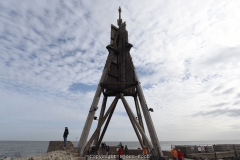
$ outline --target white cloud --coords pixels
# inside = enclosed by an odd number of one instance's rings
[[[36,127],[51,132],[45,139],[50,140],[54,137],[52,133],[56,133],[66,125],[73,130],[74,135],[72,140],[79,137],[95,92],[94,87],[98,84],[108,53],[105,47],[110,43],[110,24],[116,25],[118,14],[117,10],[120,5],[122,9],[122,20],[126,21],[129,38],[129,42],[133,44],[131,54],[141,82],[148,105],[155,110],[151,114],[160,140],[180,140],[176,133],[180,134],[181,140],[199,140],[199,134],[204,135],[200,140],[225,139],[224,133],[230,134],[232,139],[237,139],[235,131],[239,117],[234,114],[239,104],[240,92],[238,85],[240,76],[239,68],[240,34],[240,24],[239,1],[162,1],[123,1],[119,3],[106,1],[96,1],[94,5],[88,1],[32,1],[17,3],[13,1],[0,1],[0,102],[1,127],[6,128],[2,140],[13,139],[14,134],[9,134],[11,126],[22,127]],[[106,134],[109,140],[114,140],[115,131],[111,127],[115,129],[119,125],[119,131],[123,132],[120,140],[138,140],[134,134],[128,119],[123,113],[126,112],[120,99],[116,112]],[[82,90],[72,92],[70,88],[74,84],[81,84]],[[39,133],[31,131],[32,135],[38,135]],[[130,106],[134,104],[131,99]],[[19,137],[20,141],[25,137]]]

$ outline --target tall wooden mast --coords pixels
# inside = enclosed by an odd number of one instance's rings
[[[126,29],[126,22],[122,23],[121,14],[121,9],[119,6],[119,18],[117,21],[118,27],[111,25],[111,31],[110,44],[106,47],[109,53],[107,59],[101,78],[99,83],[91,106],[78,144],[78,147],[80,155],[85,155],[87,149],[94,143],[98,149],[100,144],[101,143],[113,113],[119,99],[121,99],[131,122],[138,139],[142,147],[145,145],[153,155],[163,157],[162,151],[160,145],[148,108],[140,83],[130,54],[130,50],[132,46],[128,41],[128,33]],[[89,133],[95,114],[97,107],[101,94],[104,96],[102,104],[97,127],[88,141],[87,140]],[[126,96],[130,96],[134,98],[138,121],[137,121],[133,112],[130,107],[125,98]],[[107,99],[111,96],[116,98],[113,101],[107,111],[105,111]],[[150,136],[150,140],[146,135],[143,123],[145,118],[146,125]],[[142,118],[141,111],[139,105],[139,101],[141,107],[144,118]],[[105,122],[105,126],[102,130],[102,127]]]

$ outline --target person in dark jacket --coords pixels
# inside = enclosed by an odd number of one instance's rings
[[[128,149],[127,145],[125,145],[124,152],[125,155],[129,154],[128,153]]]
[[[109,146],[106,146],[106,154],[108,157],[110,149]]]
[[[66,147],[67,137],[69,133],[68,128],[66,126],[65,129],[63,136],[64,140],[64,147]]]
[[[92,153],[92,155],[95,155],[96,153],[96,148],[94,144],[92,147],[92,151],[91,149]]]
[[[103,151],[105,147],[103,142],[102,141],[101,146],[101,147]]]

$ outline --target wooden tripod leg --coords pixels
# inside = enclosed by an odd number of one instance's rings
[[[121,93],[120,96],[120,97],[122,101],[127,112],[128,112],[129,118],[131,118],[133,122],[137,127],[143,137],[143,138],[145,141],[148,148],[153,148],[151,143],[148,139],[142,128],[139,124],[134,116],[134,115],[126,100],[125,99]]]
[[[100,136],[98,143],[96,145],[97,150],[98,149],[100,145],[100,143],[101,143],[106,131],[112,116],[114,111],[116,107],[116,104],[115,106],[111,112],[110,113],[104,127]]]
[[[101,88],[99,84],[95,94],[94,99],[92,103],[92,105],[88,114],[88,116],[83,129],[82,132],[78,145],[78,151],[81,155],[83,153],[84,147],[86,143],[87,138],[89,134],[90,129],[92,124],[95,113],[94,108],[96,108],[98,104],[100,98],[101,92]]]
[[[101,127],[112,110],[113,110],[114,106],[116,106],[117,102],[118,102],[119,96],[116,96],[114,100],[104,116],[101,122],[100,123],[99,127],[97,128],[96,129],[86,145],[83,149],[82,153],[79,154],[83,156],[86,152],[87,150],[90,146],[95,138],[96,138],[97,132],[100,132]]]
[[[98,123],[97,128],[100,126],[100,122],[101,122],[105,111],[107,100],[108,97],[106,96],[104,96],[101,109]],[[98,132],[96,138],[95,137],[94,143],[97,148],[98,149],[97,145],[99,137],[100,132]]]
[[[100,85],[102,83],[103,83],[107,76],[108,71],[110,67],[114,54],[114,51],[109,51],[109,53],[104,69],[99,83],[91,106],[90,111],[95,110],[93,109],[97,107],[101,94],[102,88]],[[95,111],[91,112],[89,112],[88,116],[83,129],[82,132],[81,136],[79,140],[78,147],[78,151],[82,156],[84,149],[84,147],[86,143],[89,133],[92,123],[95,113]]]
[[[145,132],[142,118],[140,110],[138,101],[136,96],[135,95],[134,100],[136,108],[137,115],[138,117],[139,123],[143,130]],[[143,141],[143,145],[145,145],[144,139]]]
[[[126,107],[125,108],[129,118],[132,125],[137,136],[137,137],[142,148],[144,147],[143,141],[135,124],[134,123],[132,119],[132,118],[130,118],[131,116],[130,113],[127,111]],[[125,105],[124,105],[125,106]],[[135,117],[134,118],[135,118]]]
[[[157,153],[159,157],[163,157],[163,155],[160,145],[155,129],[149,112],[148,109],[145,98],[143,94],[142,89],[140,85],[140,83],[138,83],[137,86],[137,90],[139,97],[140,102],[144,117],[145,117],[146,124],[148,128],[149,134],[154,148],[155,156]],[[139,81],[135,70],[134,68],[134,72],[135,80],[138,81]]]

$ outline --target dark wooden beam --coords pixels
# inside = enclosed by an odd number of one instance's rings
[[[137,115],[139,123],[143,130],[145,132],[142,118],[140,109],[138,101],[136,96],[135,95],[134,100],[136,108]],[[143,139],[143,143],[145,146],[145,142]]]
[[[106,96],[104,96],[102,103],[101,111],[100,112],[99,119],[98,123],[97,128],[100,127],[101,129],[100,122],[102,121],[106,106],[107,100],[108,97]],[[95,147],[98,141],[100,132],[98,132],[94,141]]]
[[[101,127],[104,123],[106,119],[117,103],[119,98],[119,96],[116,96],[111,105],[100,122],[100,124],[96,129],[87,143],[84,148],[84,150],[82,154],[81,154],[82,156],[85,155],[86,152],[92,143],[93,141],[96,137],[98,132],[100,131]]]
[[[113,109],[110,113],[104,127],[101,134],[97,144],[96,145],[97,151],[100,145],[100,143],[101,143],[106,131],[112,116],[114,111],[116,107],[116,104]]]

